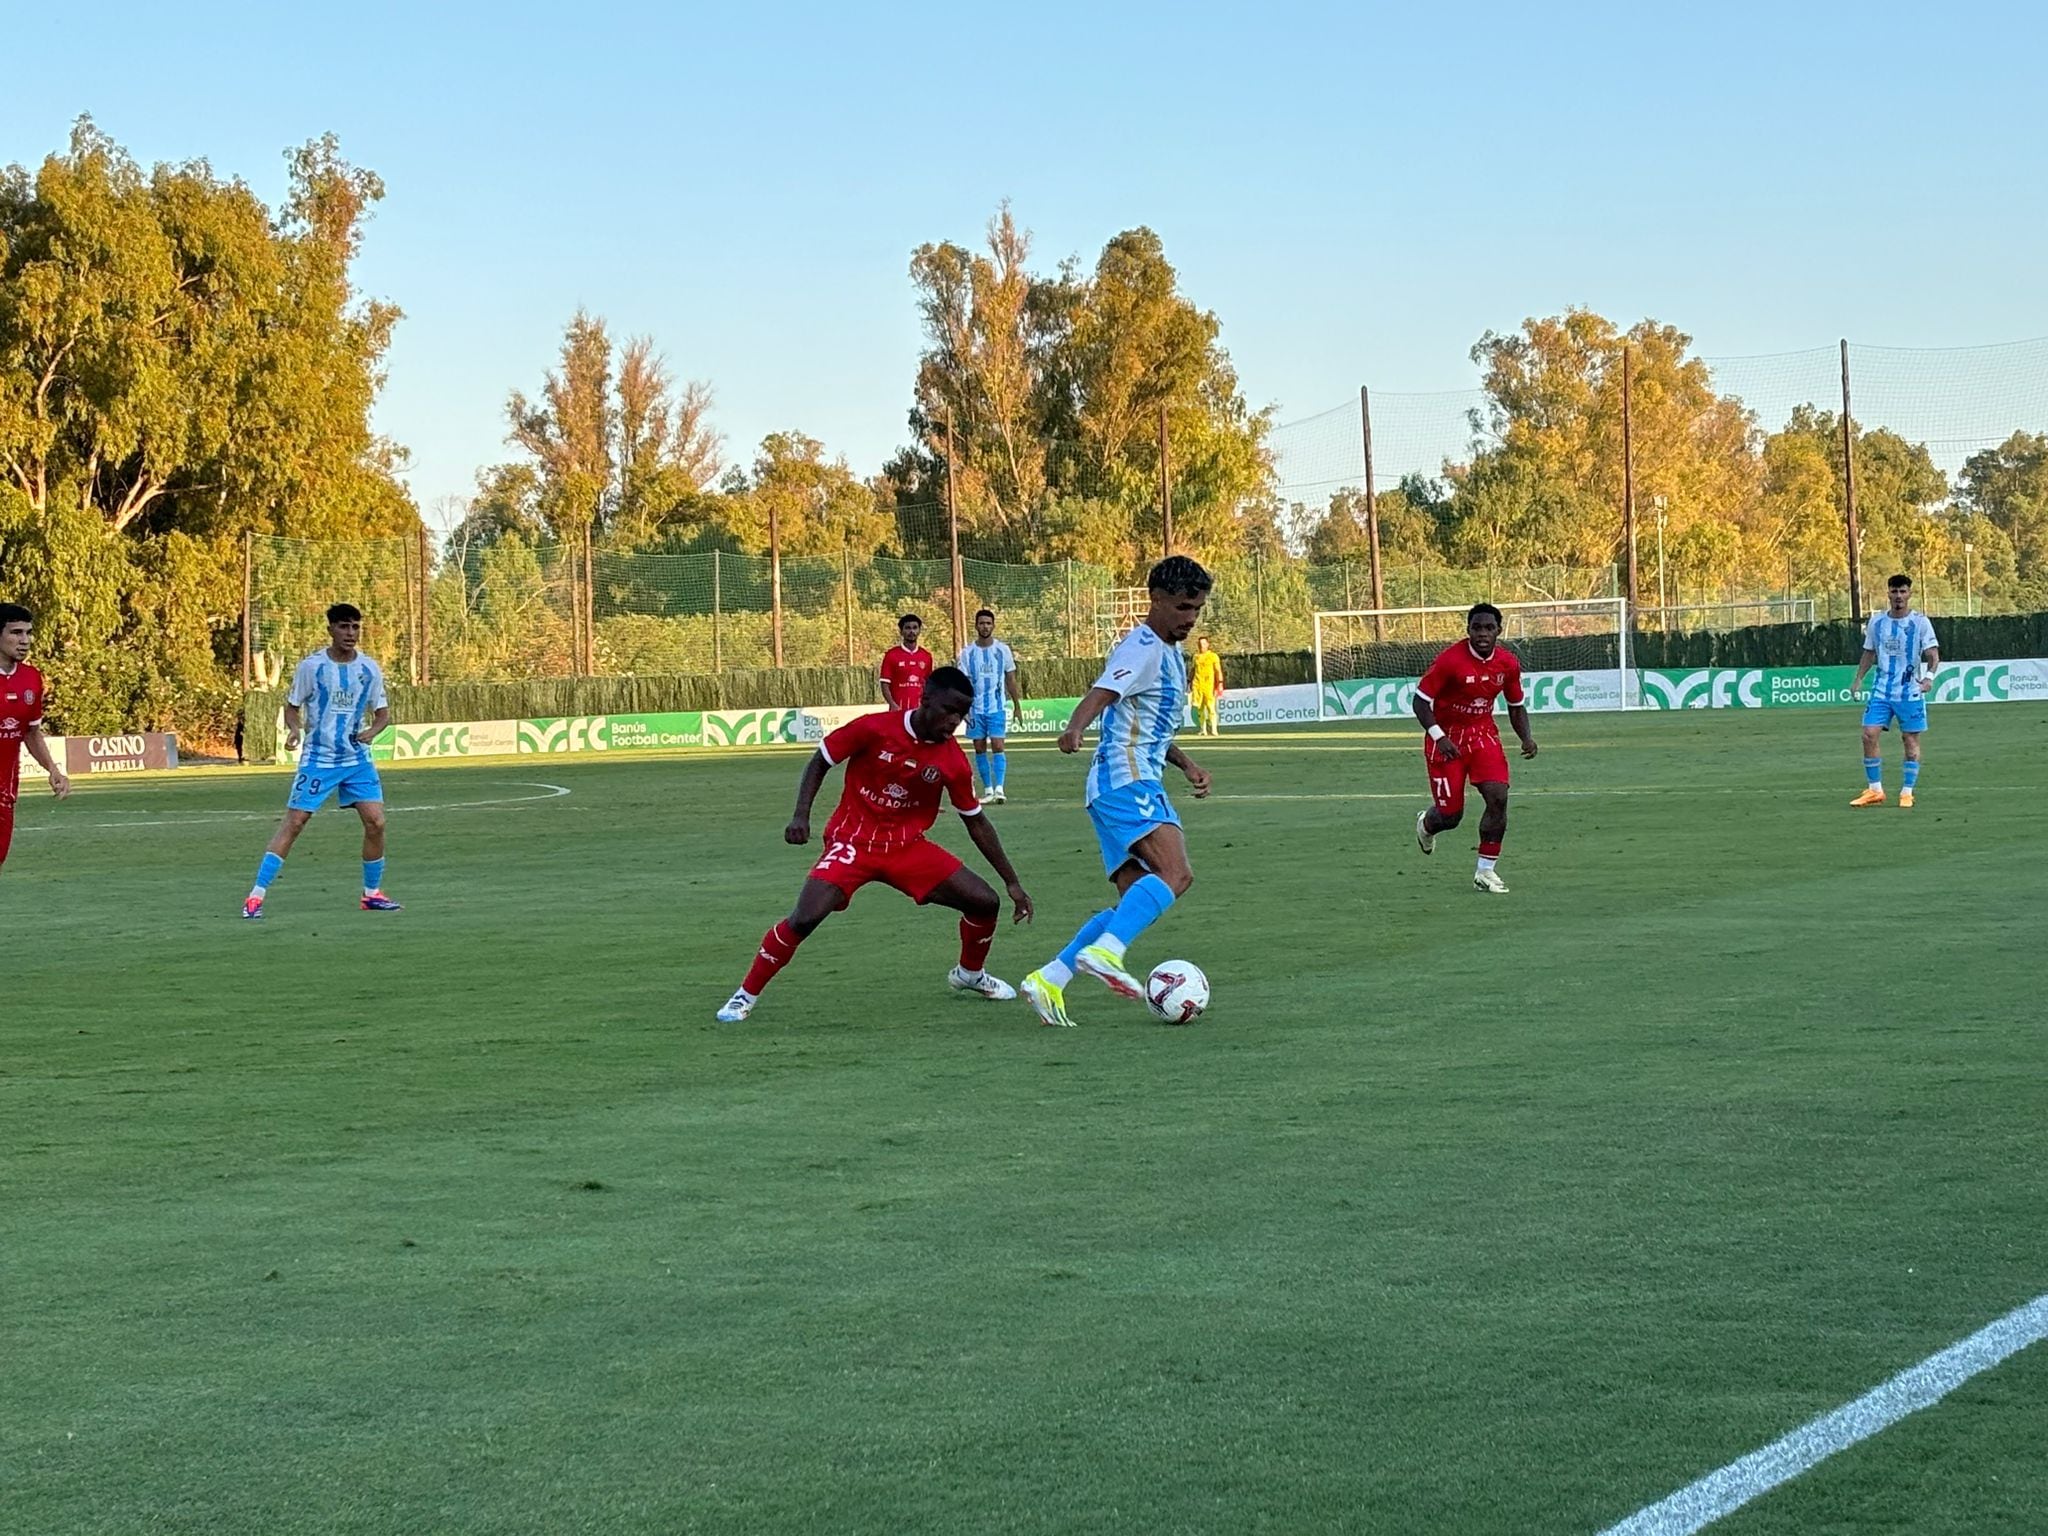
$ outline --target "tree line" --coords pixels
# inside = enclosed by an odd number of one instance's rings
[[[401,477],[406,453],[369,426],[398,307],[358,292],[350,270],[383,185],[324,136],[289,152],[290,187],[276,209],[201,160],[145,168],[84,119],[63,151],[0,171],[0,591],[36,607],[66,729],[165,726],[219,734],[235,709],[243,536],[415,538],[423,523]],[[766,552],[772,540],[788,555],[945,556],[950,488],[965,556],[1008,562],[1079,561],[1132,573],[1160,546],[1162,457],[1170,468],[1176,546],[1213,559],[1363,560],[1367,518],[1361,490],[1290,500],[1278,480],[1272,411],[1250,406],[1212,313],[1187,296],[1156,232],[1139,227],[1116,234],[1092,261],[1035,262],[1030,237],[1005,205],[973,243],[931,242],[911,253],[907,274],[924,335],[899,451],[868,474],[794,426],[734,458],[716,428],[711,384],[677,378],[650,337],[617,337],[602,316],[571,316],[554,367],[504,400],[507,457],[484,468],[438,551],[435,605],[489,601],[481,573],[554,543],[617,552]],[[1841,420],[1824,401],[1769,424],[1715,383],[1678,328],[1573,311],[1482,336],[1472,352],[1484,392],[1463,453],[1379,493],[1372,509],[1387,562],[1449,566],[1604,566],[1620,558],[1622,355],[1630,357],[1635,494],[1670,508],[1666,558],[1684,588],[1840,589],[1845,580]],[[1952,485],[1920,443],[1858,426],[1854,452],[1865,571],[1896,567],[1958,578],[1967,541],[1979,590],[1998,608],[2048,608],[2048,433],[2021,422],[2005,443],[1972,456]]]

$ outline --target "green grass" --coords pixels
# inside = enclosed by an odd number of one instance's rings
[[[356,913],[353,818],[317,818],[256,926],[233,916],[286,785],[274,772],[87,784],[63,807],[32,786],[0,896],[10,990],[0,1034],[0,1527],[9,1532],[1455,1532],[1591,1532],[1779,1435],[2048,1289],[2048,1028],[2038,982],[2048,870],[2040,707],[1944,711],[1920,808],[1854,814],[1853,720],[1830,712],[1543,719],[1544,757],[1518,768],[1503,900],[1470,890],[1469,825],[1425,861],[1409,836],[1422,782],[1412,732],[1386,727],[1200,743],[1220,798],[1182,802],[1199,881],[1136,958],[1195,957],[1216,986],[1211,1014],[1182,1031],[1077,985],[1073,1032],[944,992],[954,924],[876,889],[815,936],[742,1028],[709,1019],[805,869],[779,836],[801,758],[788,753],[408,767],[389,772],[395,919]],[[2034,1349],[1727,1521],[1728,1533],[2038,1531],[2048,1502],[2048,1350]],[[1017,752],[1000,824],[1042,917],[999,940],[993,968],[1013,980],[1056,948],[1103,892],[1074,764],[1037,745]],[[541,781],[573,793],[514,805],[405,810],[527,794]]]

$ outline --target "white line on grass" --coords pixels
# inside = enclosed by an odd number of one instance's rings
[[[62,817],[33,827],[17,827],[17,834],[59,830],[130,829],[214,824],[235,821],[274,821],[279,814],[276,810],[203,812],[180,817],[155,816],[145,810],[132,813],[136,819],[116,822],[82,823]],[[387,814],[402,812],[441,811],[539,802],[570,795],[569,788],[547,784],[514,782],[506,786],[541,790],[545,793],[442,803],[386,805]]]
[[[1901,1373],[1856,1400],[1805,1425],[1777,1441],[1713,1473],[1604,1531],[1601,1536],[1690,1536],[1761,1495],[1811,1469],[1820,1462],[1941,1399],[1964,1382],[2048,1336],[2048,1292],[1966,1338]]]

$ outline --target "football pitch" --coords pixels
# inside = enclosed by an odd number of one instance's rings
[[[1068,991],[1079,1029],[946,992],[955,921],[874,887],[811,938],[744,1026],[711,1021],[807,865],[780,837],[804,755],[775,749],[654,759],[543,758],[387,768],[395,916],[358,913],[355,818],[316,817],[256,925],[237,910],[288,784],[276,770],[86,783],[61,807],[31,784],[0,896],[8,988],[0,1056],[0,1520],[7,1533],[1134,1532],[1596,1533],[1843,1404],[2048,1291],[2047,708],[2014,705],[1938,711],[1918,808],[1849,811],[1861,775],[1848,712],[1537,717],[1543,756],[1517,764],[1503,899],[1470,888],[1476,811],[1425,860],[1411,838],[1423,788],[1415,731],[1391,723],[1184,741],[1217,777],[1212,802],[1179,796],[1198,880],[1133,957],[1196,959],[1215,986],[1208,1016],[1173,1030],[1082,980]],[[1714,1524],[1717,1534],[2037,1532],[2048,1527],[2048,1344],[2025,1350]],[[1012,754],[1010,805],[991,810],[1041,916],[999,937],[990,968],[1013,982],[1058,947],[1105,892],[1073,761],[1036,742]],[[980,867],[950,814],[938,836]]]

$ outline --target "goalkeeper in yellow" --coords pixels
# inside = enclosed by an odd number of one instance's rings
[[[1190,667],[1189,693],[1190,705],[1201,735],[1216,736],[1220,734],[1220,703],[1224,690],[1223,668],[1220,656],[1212,650],[1208,636],[1197,639],[1197,650]]]

